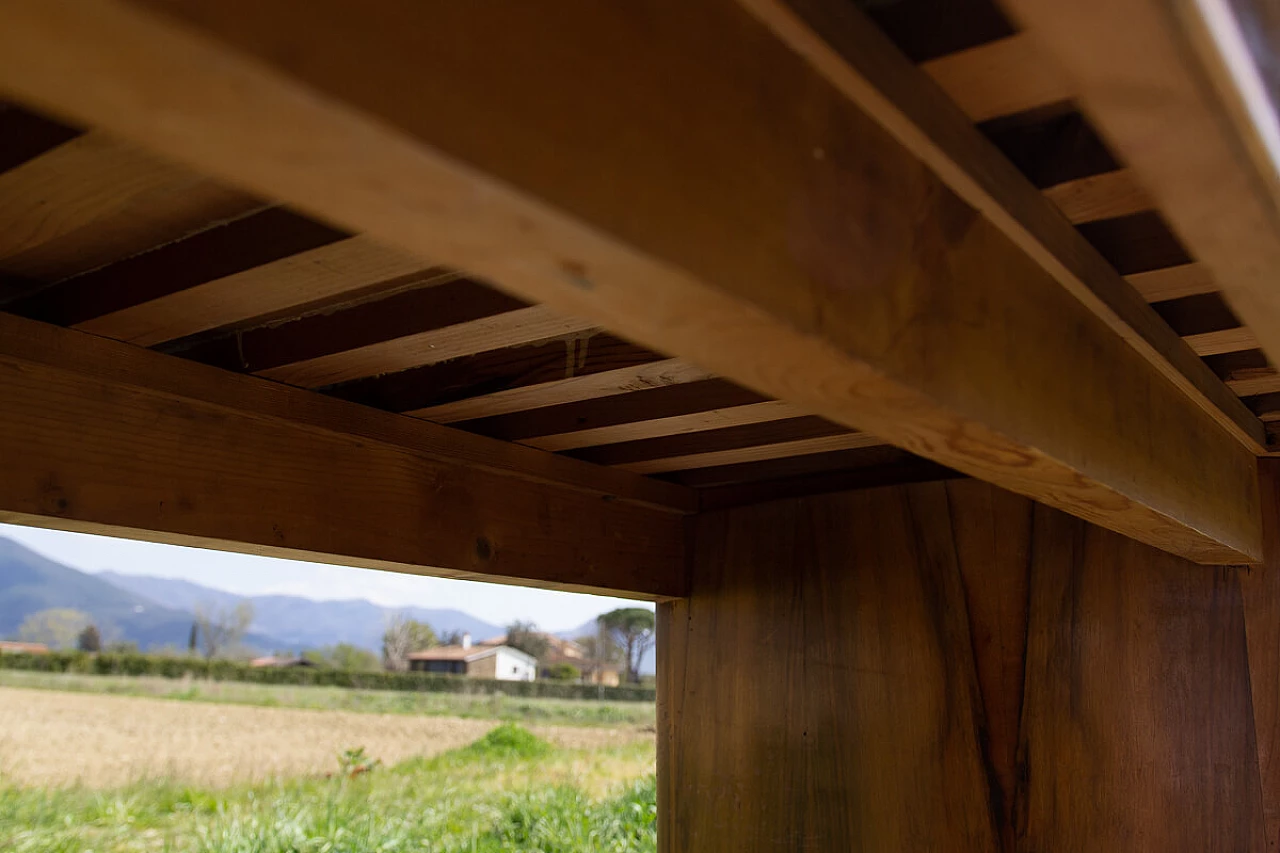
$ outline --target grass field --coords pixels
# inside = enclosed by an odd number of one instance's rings
[[[649,853],[655,849],[654,738],[644,727],[521,726],[490,720],[178,701],[141,697],[0,687],[0,850],[18,853],[160,853],[358,853],[380,851],[579,853]],[[350,773],[352,766],[368,766],[371,758],[381,761],[366,772]],[[360,757],[341,760],[342,753],[359,750]]]
[[[0,670],[0,687],[15,687],[272,707],[284,707],[394,714],[424,715],[576,726],[654,726],[656,708],[652,702],[611,702],[512,697],[503,695],[475,696],[441,693],[358,690],[344,688],[183,680],[144,676],[114,676],[59,674],[9,670]]]

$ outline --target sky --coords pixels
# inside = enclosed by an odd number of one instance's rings
[[[624,599],[428,577],[257,556],[67,532],[0,524],[0,537],[7,537],[57,561],[92,574],[111,569],[120,573],[181,579],[243,595],[276,594],[296,595],[314,599],[366,599],[380,605],[394,607],[415,606],[457,609],[499,626],[518,619],[536,622],[544,631],[560,631],[574,628],[615,607],[637,605]]]

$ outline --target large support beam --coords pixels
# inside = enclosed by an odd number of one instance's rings
[[[1280,290],[1276,286],[1276,272],[1280,267],[1280,128],[1275,117],[1280,106],[1280,16],[1273,3],[1238,0],[1171,2],[1164,0],[1083,0],[1066,4],[1052,0],[1002,0],[1068,75],[1078,101],[1110,144],[1127,163],[1187,247],[1211,273],[1239,318],[1249,326],[1273,362],[1280,361]]]
[[[1236,568],[1207,570],[975,480],[893,487],[761,504],[699,516],[692,545],[691,592],[686,600],[660,605],[660,850],[664,853],[711,853],[782,849],[797,851],[919,850],[974,851],[1229,850],[1262,853],[1263,826],[1243,611]]]
[[[683,511],[693,508],[692,494],[684,489],[251,378],[79,333],[0,314],[0,520],[385,569],[585,591],[605,591],[658,599],[684,594]]]
[[[466,270],[787,402],[1175,553],[1210,564],[1253,561],[1260,553],[1253,460],[1245,445],[999,228],[963,200],[859,102],[753,13],[730,1],[486,5],[385,0],[357,5],[340,0],[8,0],[0,6],[0,88],[66,115],[102,127],[347,227]]]

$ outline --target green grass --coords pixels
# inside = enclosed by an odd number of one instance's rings
[[[500,726],[472,745],[428,759],[414,759],[390,768],[378,767],[350,778],[340,772],[337,757],[331,778],[301,779],[212,791],[153,782],[113,791],[74,789],[49,791],[0,786],[0,850],[15,853],[358,853],[413,851],[428,853],[650,853],[656,849],[655,787],[651,769],[636,778],[635,768],[652,767],[653,745],[648,743],[585,751],[557,749],[516,725]]]
[[[0,670],[0,686],[161,698],[173,700],[239,704],[268,707],[289,707],[374,713],[390,713],[488,719],[535,724],[591,726],[653,726],[655,721],[655,704],[640,702],[611,702],[515,697],[500,695],[471,695],[362,690],[332,687],[251,684],[239,682],[196,681],[145,676],[104,676]]]

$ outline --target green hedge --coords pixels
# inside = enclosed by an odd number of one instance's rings
[[[124,653],[51,652],[46,654],[0,653],[0,669],[89,674],[139,676],[147,675],[174,678],[190,677],[218,681],[324,686],[378,690],[488,694],[500,693],[513,696],[570,699],[595,699],[615,701],[655,701],[655,689],[641,686],[602,687],[592,685],[542,681],[502,681],[414,672],[356,672],[320,667],[297,667],[293,668],[253,667],[237,661]]]

